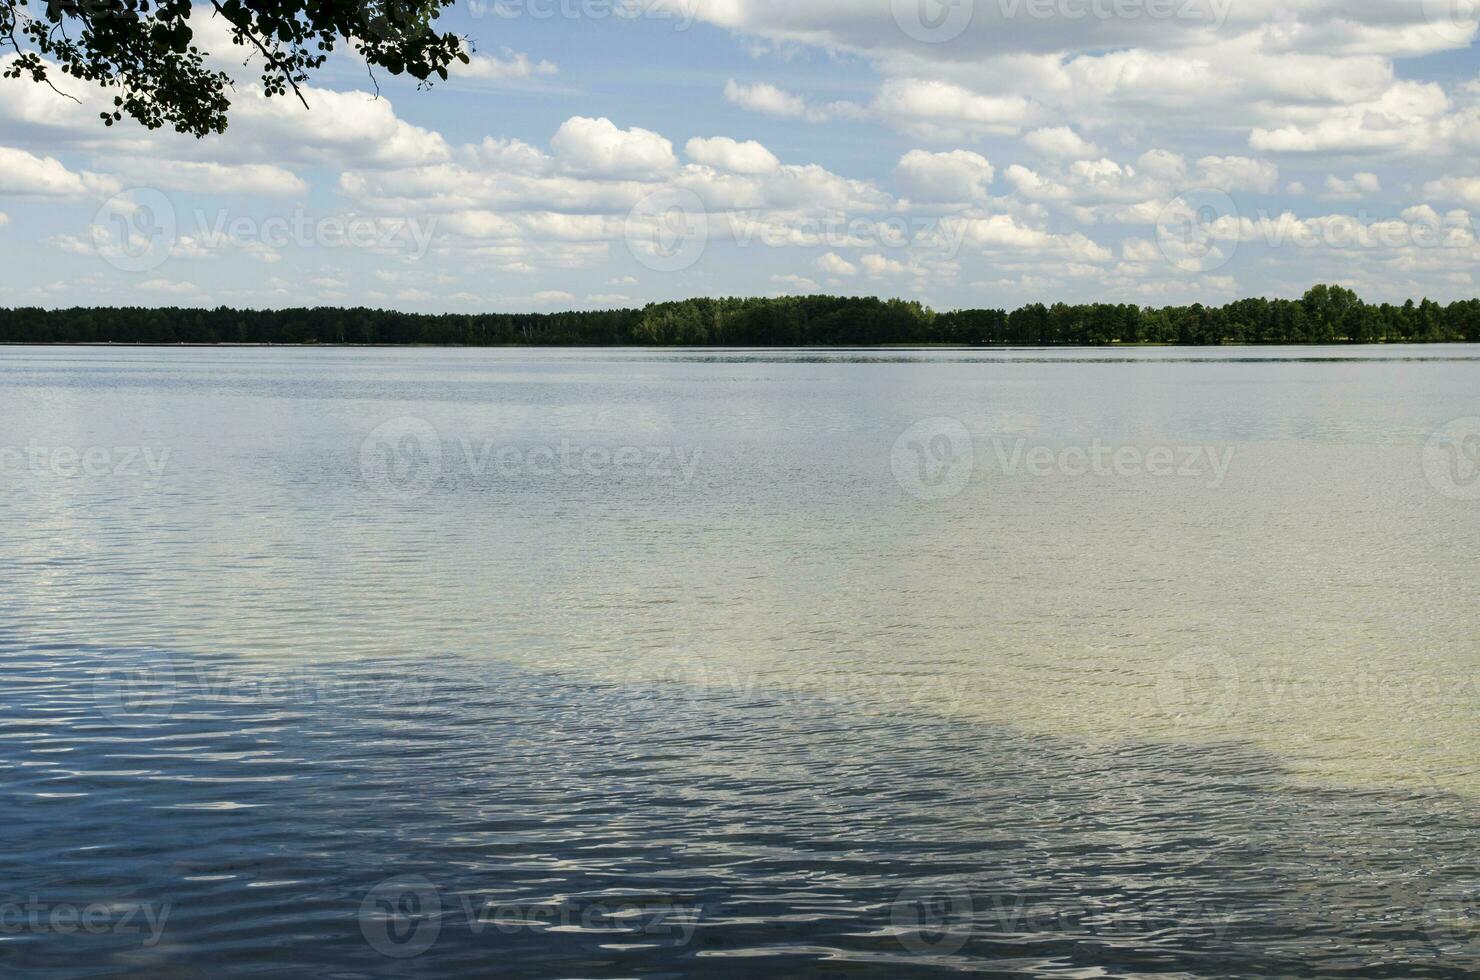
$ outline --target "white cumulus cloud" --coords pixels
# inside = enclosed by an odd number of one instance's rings
[[[564,122],[551,140],[551,147],[563,168],[570,173],[592,176],[654,179],[672,171],[678,166],[671,142],[658,134],[642,128],[620,129],[610,119],[575,116]]]
[[[696,163],[740,174],[768,174],[777,172],[780,168],[780,160],[761,144],[752,140],[740,142],[728,137],[690,138],[685,147],[685,154]]]

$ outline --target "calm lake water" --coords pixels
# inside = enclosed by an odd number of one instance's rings
[[[0,348],[0,827],[0,973],[55,976],[901,977],[969,973],[1006,976],[1475,976],[1480,948],[1480,347],[1074,351],[656,351]]]

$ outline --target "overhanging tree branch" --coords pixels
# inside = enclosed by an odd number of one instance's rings
[[[211,0],[209,15],[189,0],[0,0],[0,44],[16,52],[4,70],[6,78],[26,78],[81,103],[51,83],[56,71],[110,90],[112,106],[100,116],[110,126],[128,115],[150,130],[166,125],[198,137],[226,130],[231,76],[208,66],[208,57],[229,52],[202,50],[190,26],[191,16],[221,16],[231,27],[232,45],[262,56],[261,79],[267,97],[292,92],[305,108],[311,108],[305,93],[312,71],[321,68],[338,45],[347,44],[366,61],[372,86],[379,95],[378,69],[409,75],[425,86],[447,78],[449,65],[470,60],[462,38],[432,29],[442,9],[455,0]]]
[[[282,64],[278,59],[252,31],[246,26],[239,24],[232,20],[218,0],[212,0],[213,7],[230,23],[238,34],[249,39],[263,55],[269,65],[279,70],[300,101],[306,109],[311,109],[297,83],[288,67]]]

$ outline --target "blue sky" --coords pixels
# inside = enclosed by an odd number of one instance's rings
[[[619,18],[605,0],[497,0],[455,5],[439,23],[474,42],[474,65],[428,91],[382,75],[379,100],[351,51],[336,56],[313,81],[308,112],[295,101],[261,97],[252,67],[205,8],[192,17],[198,42],[238,79],[228,134],[203,140],[96,122],[101,92],[68,79],[79,106],[23,80],[0,82],[0,305],[372,305],[422,311],[549,310],[627,305],[700,294],[852,293],[916,298],[939,308],[1098,298],[1151,304],[1299,293],[1315,281],[1345,282],[1372,300],[1476,296],[1474,212],[1480,212],[1480,70],[1474,51],[1480,0],[818,0],[633,0]]]

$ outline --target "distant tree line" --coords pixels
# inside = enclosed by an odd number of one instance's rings
[[[1014,310],[976,309],[937,312],[912,301],[818,295],[770,298],[705,298],[650,304],[645,308],[545,314],[415,314],[358,308],[314,308],[271,310],[144,308],[0,309],[0,343],[248,343],[265,344],[769,346],[917,344],[1090,345],[1153,343],[1182,345],[1480,342],[1480,300],[1371,305],[1344,287],[1319,285],[1297,300],[1242,299],[1223,306],[1142,307],[1132,304],[1032,304]]]

